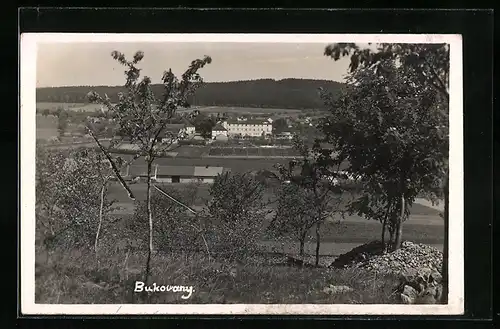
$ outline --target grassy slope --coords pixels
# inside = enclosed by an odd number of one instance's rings
[[[325,303],[329,304],[360,303],[395,303],[393,292],[397,284],[394,277],[379,278],[364,272],[349,270],[307,269],[279,266],[271,266],[260,263],[249,264],[245,266],[232,263],[226,264],[210,261],[203,255],[173,255],[158,254],[153,258],[152,278],[150,282],[155,282],[159,285],[191,285],[195,288],[192,297],[186,300],[181,299],[179,293],[160,292],[152,294],[149,300],[142,294],[133,292],[135,280],[142,280],[141,271],[145,259],[144,255],[132,254],[125,263],[125,253],[114,253],[102,259],[98,269],[93,255],[79,251],[68,251],[55,255],[48,261],[39,257],[36,267],[35,299],[37,303],[92,303],[97,304],[116,303],[200,303],[204,304],[235,303]],[[353,292],[337,295],[325,294],[322,289],[330,285],[347,285],[354,288]],[[230,276],[229,272],[233,267],[237,273],[235,277]]]

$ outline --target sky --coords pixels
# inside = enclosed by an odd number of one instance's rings
[[[123,85],[125,80],[124,68],[110,56],[113,50],[121,51],[130,59],[137,50],[142,50],[145,55],[139,66],[142,74],[150,77],[153,83],[159,83],[163,72],[171,68],[176,75],[180,76],[193,60],[208,55],[212,57],[212,63],[202,69],[200,73],[206,82],[249,80],[268,78],[276,79],[293,78],[320,79],[342,81],[348,69],[349,59],[344,58],[336,62],[322,54],[327,44],[313,43],[294,44],[290,43],[223,43],[219,42],[193,43],[168,42],[156,43],[39,43],[37,55],[37,88],[42,87],[76,86],[85,85]]]

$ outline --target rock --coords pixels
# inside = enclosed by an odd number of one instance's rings
[[[342,285],[338,286],[334,285],[330,285],[330,286],[324,288],[323,290],[325,293],[332,294],[341,294],[345,293],[352,292],[354,289],[348,286]]]
[[[403,291],[400,295],[403,303],[406,304],[414,304],[418,296],[418,292],[412,287],[408,285],[405,285],[403,289]]]
[[[429,287],[424,290],[415,300],[414,304],[435,304],[439,301],[440,293],[438,293],[438,287]]]
[[[430,278],[435,282],[440,283],[442,282],[442,276],[440,272],[436,270],[435,270],[430,274]]]
[[[93,282],[86,282],[82,284],[85,288],[92,289],[105,289],[105,288],[102,284],[101,282],[101,284],[97,284]]]

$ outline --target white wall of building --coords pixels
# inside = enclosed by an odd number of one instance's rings
[[[246,123],[242,121],[238,123],[230,123],[224,122],[223,125],[226,130],[227,130],[229,135],[236,135],[240,134],[243,136],[261,137],[264,132],[265,135],[272,134],[272,124],[268,123],[264,124],[264,123],[260,124]]]
[[[228,132],[227,131],[213,130],[212,133],[212,137],[215,138],[218,136],[222,136],[221,135],[226,137],[228,136]]]
[[[183,184],[194,183],[204,183],[211,184],[214,182],[214,178],[210,177],[203,178],[193,177],[184,177],[186,178],[181,177],[179,181],[179,183],[185,183]],[[172,183],[172,178],[170,177],[162,177],[156,179],[156,182],[161,183]]]
[[[172,181],[173,180],[169,177],[164,177],[160,178],[156,178],[156,182],[163,183],[171,183]]]

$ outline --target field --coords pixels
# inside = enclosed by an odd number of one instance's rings
[[[275,170],[275,165],[280,164],[287,164],[290,159],[284,158],[241,158],[197,157],[181,157],[179,154],[175,157],[157,158],[154,163],[163,166],[212,166],[228,168],[233,172],[237,172],[242,173],[250,171],[265,170]],[[143,158],[139,158],[133,163],[139,165],[145,165],[145,162]],[[121,155],[125,159],[129,159],[131,155]],[[174,152],[178,152],[177,148]]]
[[[39,110],[46,110],[44,109],[52,110],[57,110],[58,108],[62,108],[66,110],[80,111],[91,112],[98,110],[102,107],[98,104],[78,103],[70,103],[48,102],[37,102],[35,107]]]
[[[339,250],[349,249],[358,244],[367,242],[378,239],[380,234],[380,223],[373,221],[369,221],[356,215],[346,215],[344,219],[339,215],[331,218],[323,225],[321,230],[322,242],[326,243],[322,248],[322,253],[330,255],[334,254],[338,254]],[[440,211],[415,202],[411,209],[411,213],[410,217],[405,225],[404,234],[406,239],[416,242],[437,245],[442,244],[443,232],[443,222],[439,215]],[[125,220],[130,217],[133,210],[131,201],[122,187],[116,183],[111,185],[108,191],[110,198],[118,201],[120,206],[127,206],[128,212],[114,215]],[[195,201],[192,207],[200,211],[209,199],[209,185],[200,185],[197,190]],[[129,185],[138,201],[144,201],[146,197],[146,185],[141,183]],[[270,190],[265,193],[264,199],[272,200],[274,196]],[[169,184],[182,189],[182,185]],[[311,230],[311,242],[312,244],[314,232]]]
[[[269,148],[247,147],[212,147],[209,152],[209,156],[250,156],[273,157],[295,157],[300,155],[295,149],[289,148]]]
[[[49,139],[49,138],[58,136],[57,123],[57,118],[53,116],[49,116],[45,117],[41,115],[37,115],[36,118],[36,138],[39,139]]]
[[[184,145],[174,148],[173,152],[177,153],[177,157],[202,158],[207,156],[212,157],[248,157],[246,156],[255,157],[295,157],[299,155],[297,151],[291,148],[275,147],[271,148],[255,147],[230,147],[208,146],[193,146]]]
[[[48,139],[59,136],[57,128],[58,123],[56,116],[48,116],[36,115],[36,139]],[[74,124],[69,124],[66,131],[71,133],[72,132],[78,131],[78,125]],[[68,141],[72,141],[69,138]]]
[[[264,108],[240,107],[230,107],[208,106],[202,106],[198,107],[194,106],[188,109],[178,109],[179,113],[187,112],[195,110],[208,114],[213,114],[225,112],[235,114],[253,114],[255,115],[260,114],[286,117],[291,115],[295,116],[304,112],[305,111],[294,109],[286,109]],[[57,110],[59,107],[67,110],[82,111],[94,111],[98,110],[102,107],[98,104],[78,103],[50,102],[37,102],[36,105],[37,109],[42,110],[46,109],[53,110]]]
[[[174,151],[172,152],[176,152],[178,157],[189,157],[198,158],[207,155],[211,149],[210,146],[193,146],[181,145],[183,146],[175,147]]]
[[[269,108],[235,107],[203,106],[201,107],[194,107],[187,109],[178,110],[179,113],[195,110],[208,114],[213,113],[213,114],[226,112],[227,113],[244,115],[249,114],[257,115],[258,114],[278,116],[296,116],[304,112],[302,110],[292,109],[281,109]]]

